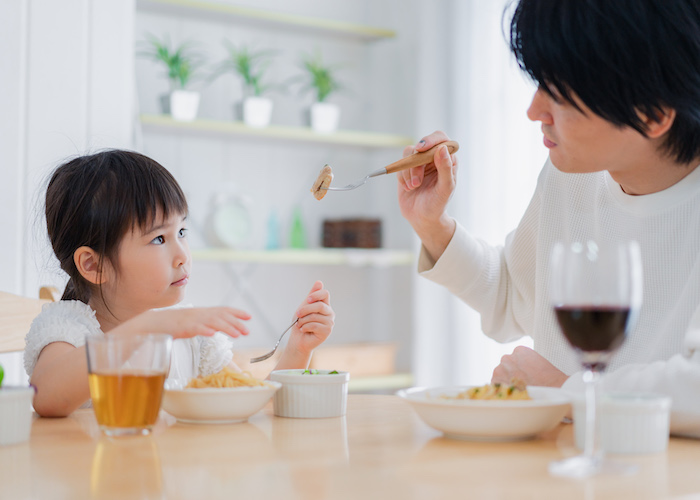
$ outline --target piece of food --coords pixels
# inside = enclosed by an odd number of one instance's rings
[[[488,384],[478,387],[473,387],[452,397],[443,396],[448,399],[461,399],[484,400],[530,400],[531,398],[528,393],[525,384],[521,381],[513,379],[510,384],[504,384],[500,383]]]
[[[328,188],[333,178],[332,170],[330,166],[326,164],[321,170],[318,177],[314,183],[312,187],[311,191],[316,199],[321,200],[326,194],[328,190],[324,188]]]
[[[202,377],[202,376],[190,380],[186,388],[219,388],[242,387],[268,386],[265,382],[255,378],[249,372],[237,372],[225,366],[222,370],[217,373]]]
[[[323,374],[316,369],[306,369],[300,373],[303,374],[301,375],[308,374],[312,375],[316,375]],[[327,373],[329,374],[339,374],[338,370],[334,370],[329,372]]]

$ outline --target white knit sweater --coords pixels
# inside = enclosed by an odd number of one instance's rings
[[[438,261],[434,263],[423,247],[419,263],[419,272],[428,279],[444,286],[480,313],[484,332],[496,341],[509,342],[525,335],[533,337],[535,350],[571,377],[563,388],[579,392],[582,386],[580,366],[573,350],[560,332],[548,297],[547,268],[551,248],[556,241],[582,241],[593,239],[600,241],[637,240],[641,248],[644,274],[643,305],[635,327],[614,357],[605,377],[605,389],[612,391],[650,391],[668,394],[673,397],[671,426],[674,433],[700,436],[700,167],[676,184],[662,192],[641,196],[627,196],[607,172],[587,174],[560,173],[548,160],[540,174],[534,195],[518,227],[508,236],[504,247],[493,247],[467,233],[459,224],[449,245]]]

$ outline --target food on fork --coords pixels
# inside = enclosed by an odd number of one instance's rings
[[[220,388],[243,387],[248,387],[269,386],[265,382],[255,378],[248,372],[237,372],[228,367],[225,367],[217,373],[202,377],[192,378],[185,388]]]
[[[321,200],[326,194],[329,186],[333,178],[332,170],[330,166],[326,164],[321,170],[317,178],[312,187],[311,191],[317,200]]]
[[[452,397],[446,397],[450,399],[495,400],[530,400],[531,398],[528,393],[525,384],[521,380],[513,379],[510,384],[494,383],[468,389]]]

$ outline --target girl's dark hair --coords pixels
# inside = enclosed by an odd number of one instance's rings
[[[521,68],[550,95],[556,90],[566,101],[576,106],[572,94],[578,96],[593,112],[617,126],[630,126],[645,135],[646,128],[637,112],[653,118],[660,118],[663,107],[675,109],[676,116],[662,149],[679,163],[688,163],[700,157],[700,3],[696,0],[519,0],[510,24],[510,46]]]
[[[174,177],[157,162],[139,153],[121,150],[108,150],[91,155],[78,157],[60,166],[53,172],[47,188],[45,211],[49,240],[62,268],[70,278],[61,300],[78,300],[87,303],[95,287],[79,273],[74,261],[74,253],[80,246],[89,246],[99,255],[99,270],[106,258],[116,267],[116,258],[120,242],[127,232],[137,227],[144,230],[152,225],[160,211],[166,219],[170,214],[186,214],[188,209],[184,194]]]

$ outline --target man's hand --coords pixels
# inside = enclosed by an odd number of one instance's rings
[[[455,155],[450,155],[445,146],[438,148],[434,155],[434,161],[425,165],[397,172],[399,205],[402,214],[410,223],[434,260],[438,260],[454,234],[455,221],[445,213],[445,208],[454,191],[456,183],[457,159]],[[426,150],[450,139],[444,132],[437,131],[425,137],[415,146],[405,147],[404,157]],[[435,169],[426,174],[425,169],[434,164]]]
[[[520,346],[515,348],[512,354],[503,356],[500,363],[494,370],[492,378],[492,383],[511,383],[511,380],[515,378],[523,381],[527,385],[540,386],[561,387],[568,377],[542,356],[531,349],[523,346]]]

